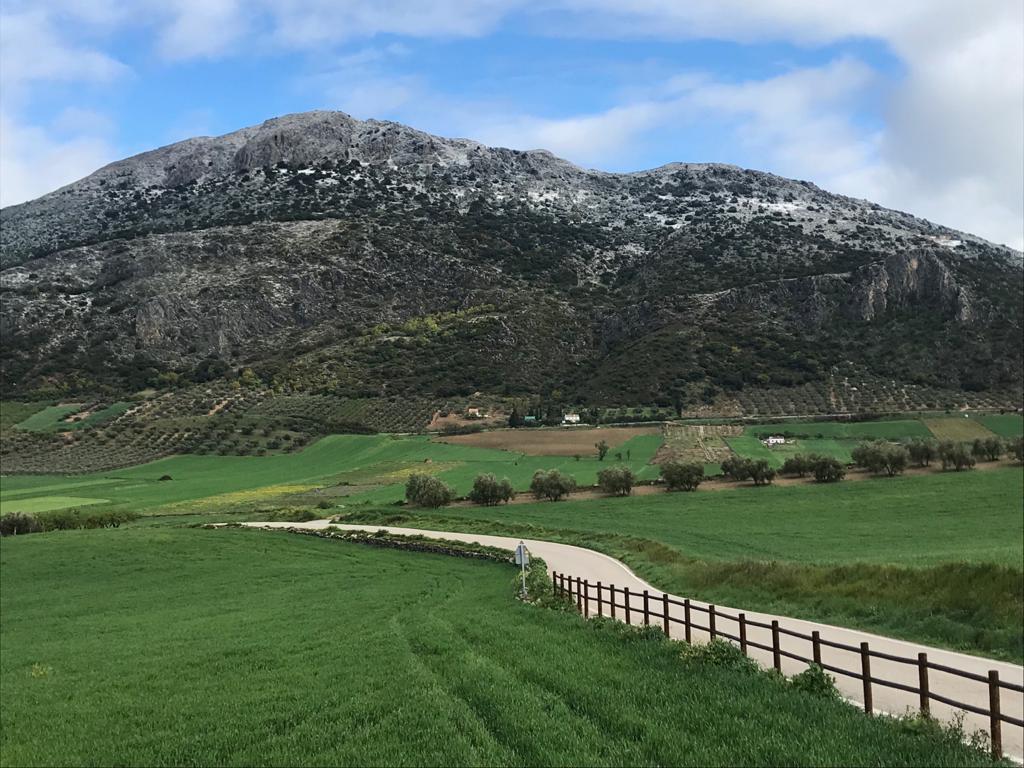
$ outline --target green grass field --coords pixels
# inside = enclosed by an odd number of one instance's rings
[[[24,421],[34,414],[44,409],[49,404],[41,402],[27,402],[7,401],[0,401],[0,430],[7,430]]]
[[[462,494],[468,492],[476,475],[485,472],[509,477],[518,489],[526,489],[535,470],[557,468],[575,476],[580,485],[594,485],[598,470],[615,463],[610,459],[602,463],[593,458],[527,456],[506,451],[435,443],[424,437],[333,435],[324,438],[300,452],[259,457],[217,456],[177,456],[121,470],[76,476],[33,475],[8,476],[0,480],[0,512],[23,511],[26,500],[72,495],[103,500],[107,505],[144,513],[165,505],[195,502],[210,505],[266,501],[331,483],[348,483],[354,486],[379,485],[358,497],[383,504],[403,498],[405,478],[415,470],[437,474]],[[658,468],[648,463],[661,442],[657,436],[634,437],[615,450],[630,454],[629,464],[641,478],[656,478]],[[163,475],[171,475],[172,481],[158,481]]]
[[[767,447],[754,435],[744,435],[726,438],[726,442],[735,453],[746,458],[767,460],[774,468],[781,467],[785,459],[800,454],[807,455],[814,454],[834,457],[845,464],[852,463],[851,451],[857,446],[859,441],[853,440],[826,438],[793,438],[783,445]]]
[[[726,438],[726,442],[735,453],[746,458],[767,460],[773,467],[780,468],[786,458],[799,454],[815,454],[833,457],[844,463],[852,463],[852,451],[859,443],[869,440],[951,439],[969,441],[979,438],[991,437],[993,433],[1009,438],[1021,435],[1024,430],[1024,419],[1018,414],[980,416],[971,419],[955,416],[917,420],[890,420],[863,422],[789,422],[761,424],[745,427],[743,435]],[[769,448],[761,443],[760,436],[769,434],[790,435],[786,444]]]
[[[623,499],[515,505],[504,508],[463,507],[438,510],[350,510],[350,522],[383,522],[447,530],[478,530],[557,540],[593,547],[624,560],[652,583],[675,592],[729,605],[836,623],[1020,662],[1024,655],[1024,524],[1022,476],[1019,467],[972,472],[875,479],[837,484],[739,489],[697,494],[662,494]]]
[[[893,440],[916,437],[927,438],[932,436],[929,430],[920,420],[914,419],[854,422],[787,422],[759,424],[745,428],[744,434],[754,436],[765,434],[784,434],[788,432],[794,435],[812,437],[860,440],[887,439]]]
[[[25,404],[24,408],[14,408],[14,413],[26,413],[26,417],[12,425],[20,429],[32,431],[51,431],[80,429],[100,424],[120,416],[132,406],[129,402],[120,401],[94,411],[79,421],[65,421],[66,417],[79,411],[83,404],[75,403],[42,407],[37,404]]]
[[[994,414],[979,417],[978,421],[991,431],[996,434],[1006,438],[1012,438],[1021,436],[1024,432],[1024,415],[1020,414]]]
[[[82,407],[82,403],[71,403],[69,404],[47,406],[41,410],[37,410],[28,417],[16,425],[18,428],[31,431],[42,431],[51,429],[57,426],[61,419],[76,412]]]
[[[6,704],[0,711],[0,765],[738,765],[985,765],[989,758],[954,740],[886,718],[866,718],[852,706],[803,693],[763,675],[681,658],[675,645],[658,637],[514,601],[514,569],[500,564],[381,549],[282,533],[230,530],[125,528],[16,537],[0,543],[4,577],[0,583],[0,680]]]

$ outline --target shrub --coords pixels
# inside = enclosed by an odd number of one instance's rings
[[[748,475],[753,481],[756,486],[771,484],[776,475],[775,469],[769,464],[767,460],[761,459],[750,463]]]
[[[833,457],[817,456],[809,457],[809,461],[815,481],[823,483],[828,482],[837,482],[841,480],[845,477],[845,468],[842,463]]]
[[[168,474],[163,474],[158,480],[158,481],[163,482],[168,481],[172,481],[173,477]]]
[[[1018,462],[1024,461],[1024,437],[1019,437],[1010,444],[1009,450]]]
[[[755,460],[738,457],[731,457],[722,462],[722,472],[732,480],[739,481],[750,479],[758,486],[769,484],[773,481],[776,475],[775,469],[765,459]]]
[[[538,470],[534,475],[531,481],[530,490],[538,500],[545,499],[553,501],[558,501],[576,489],[576,481],[571,477],[562,475],[557,469],[548,471]]]
[[[724,475],[729,478],[735,481],[741,481],[749,478],[750,464],[749,460],[739,457],[729,457],[721,463],[721,468]]]
[[[787,458],[784,462],[780,470],[780,474],[787,475],[795,475],[800,477],[804,477],[813,470],[812,457],[797,454],[797,455]]]
[[[118,528],[122,522],[129,522],[139,518],[138,513],[123,511],[100,511],[84,513],[78,509],[65,509],[46,513],[38,515],[38,521],[44,531],[81,529]]]
[[[510,480],[506,477],[499,481],[492,473],[478,475],[474,480],[473,487],[468,497],[474,503],[488,506],[492,506],[502,503],[507,503],[514,497],[515,493]]]
[[[884,472],[891,477],[903,472],[909,463],[911,456],[908,449],[901,445],[896,445],[881,441],[870,443],[863,443],[855,448],[851,453],[854,463],[877,475]]]
[[[944,471],[953,468],[956,472],[975,467],[976,459],[965,444],[951,441],[944,441],[938,445],[938,453]]]
[[[754,673],[760,670],[755,661],[747,656],[736,646],[723,640],[717,639],[705,644],[684,644],[681,650],[682,658],[716,667],[737,671]]]
[[[623,466],[618,466],[601,470],[598,474],[598,484],[602,491],[612,496],[626,496],[630,494],[636,481],[636,477],[630,468]]]
[[[791,678],[790,683],[794,688],[819,697],[834,700],[840,700],[840,695],[833,677],[829,675],[818,665],[812,663],[807,669]]]
[[[334,505],[328,500],[324,499],[319,501],[316,505],[318,509],[324,510],[333,508]]]
[[[690,492],[695,491],[704,478],[704,466],[697,463],[681,463],[669,462],[661,466],[661,475],[669,491],[675,491],[679,490]]]
[[[971,451],[972,455],[977,459],[984,461],[997,461],[1002,457],[1004,450],[1004,446],[1003,441],[996,437],[992,437],[984,440],[978,439],[974,441]]]
[[[917,439],[908,444],[907,448],[910,458],[916,465],[924,467],[929,465],[931,461],[937,457],[936,443],[934,441]]]
[[[26,534],[42,532],[44,527],[32,516],[27,514],[17,512],[13,512],[0,517],[0,536],[22,535]]]
[[[409,476],[406,486],[405,497],[408,502],[417,506],[435,508],[448,505],[453,499],[452,489],[443,482],[434,476],[422,473],[415,473]]]

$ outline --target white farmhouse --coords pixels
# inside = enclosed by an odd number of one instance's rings
[[[580,424],[580,415],[577,413],[567,413],[563,415],[563,424]]]
[[[785,437],[776,435],[774,436],[770,436],[762,441],[764,445],[769,447],[777,445],[783,445],[786,441]]]

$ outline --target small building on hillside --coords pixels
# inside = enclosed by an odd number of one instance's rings
[[[761,441],[766,446],[772,447],[770,446],[782,445],[786,443],[786,439],[782,436],[774,435],[775,436],[770,436]]]
[[[580,424],[580,415],[577,413],[565,413],[563,416],[563,424]]]
[[[468,407],[466,411],[466,418],[482,418],[483,414],[481,412],[480,408],[476,407]]]

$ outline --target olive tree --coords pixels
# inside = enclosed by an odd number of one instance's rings
[[[423,473],[415,473],[410,475],[406,483],[405,496],[407,502],[421,507],[436,508],[448,505],[452,500],[454,495],[452,489],[439,479],[431,475]]]
[[[492,473],[486,473],[477,476],[474,480],[473,487],[468,496],[471,501],[477,504],[491,506],[508,502],[516,495],[511,482],[507,477],[499,480]]]
[[[534,475],[531,481],[530,490],[538,500],[545,499],[553,501],[558,501],[576,489],[576,482],[572,477],[563,475],[557,470],[538,470]]]
[[[688,492],[695,491],[704,478],[704,468],[702,464],[696,463],[685,463],[669,462],[662,465],[660,471],[661,476],[669,491],[684,491]]]
[[[630,468],[623,466],[616,466],[601,470],[598,474],[598,484],[602,491],[612,496],[626,496],[630,494],[636,481],[636,477]]]

